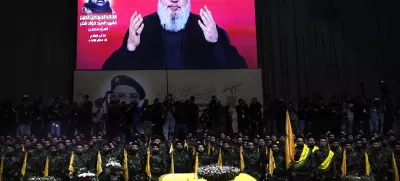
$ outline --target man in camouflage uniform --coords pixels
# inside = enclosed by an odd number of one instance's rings
[[[376,140],[372,140],[372,146],[368,155],[369,157],[369,162],[371,167],[371,171],[373,174],[376,180],[380,181],[381,180],[383,181],[388,179],[387,176],[387,171],[389,168],[389,164],[391,160],[387,158],[392,158],[387,156],[380,146],[380,144],[379,140],[375,139]]]
[[[364,165],[363,157],[360,151],[357,151],[353,149],[351,141],[346,141],[344,145],[345,145],[346,153],[346,161],[347,171],[346,169],[347,175],[349,175],[360,176],[364,174],[361,174],[365,172],[363,170],[365,163]],[[341,159],[342,161],[343,156],[342,154]]]
[[[106,164],[112,159],[115,159],[115,155],[111,152],[110,146],[107,144],[103,144],[103,147],[100,153],[101,157],[102,165],[103,172],[99,175],[99,179],[104,181],[108,180],[108,176],[106,172],[105,173],[106,168]],[[98,161],[98,156],[97,158],[98,153],[96,153],[96,159],[93,159]],[[94,150],[93,148],[92,150]],[[97,162],[96,163],[97,165]]]
[[[81,173],[86,173],[84,172],[91,171],[93,174],[94,172],[94,164],[91,164],[90,160],[89,159],[83,152],[83,145],[81,144],[77,144],[76,147],[76,149],[74,153],[74,159],[72,164],[74,168],[74,176],[76,176]],[[69,157],[68,164],[69,164],[70,159]]]
[[[303,151],[307,150],[304,147],[308,146],[304,144],[304,140],[302,137],[298,137],[297,140],[297,145],[295,149],[295,153],[294,158],[295,162],[290,169],[291,171],[291,180],[296,181],[310,181],[315,175],[315,163],[311,148],[310,150],[309,148],[307,153],[304,153],[307,155],[304,160],[300,163],[296,164],[297,161],[300,161],[301,156],[303,152]]]
[[[36,176],[43,176],[43,172],[45,167],[45,163],[47,154],[41,142],[36,144],[36,148],[34,151],[33,149],[27,150],[25,151],[28,151],[27,157],[27,161],[26,172],[25,178],[28,178]]]
[[[139,146],[139,144],[135,142],[133,142],[132,141],[131,146],[128,147],[127,153],[129,176],[129,180],[132,181],[144,181],[145,179],[144,174],[145,162],[146,164],[145,155],[140,151]],[[122,154],[120,159],[121,161],[121,163],[123,163],[124,155]]]
[[[288,173],[286,168],[285,161],[285,157],[284,152],[280,150],[280,146],[278,143],[274,142],[272,144],[272,148],[273,156],[275,163],[275,168],[272,175],[269,173],[271,176],[271,180],[274,181],[285,181],[288,179],[287,174]],[[269,160],[266,162],[269,163]]]
[[[243,151],[243,156],[245,168],[244,172],[250,175],[256,179],[258,179],[262,177],[263,170],[261,169],[263,168],[261,164],[260,154],[255,147],[254,143],[251,141],[249,141],[248,144],[248,148]]]
[[[211,155],[210,157],[205,149],[204,144],[200,144],[202,143],[198,144],[197,149],[199,165],[199,167],[202,166],[206,165],[210,165],[212,161]],[[194,155],[193,159],[193,163],[195,160],[195,156],[197,155]]]
[[[397,165],[398,168],[400,165],[400,142],[396,142],[395,144],[394,142],[394,150],[393,152],[395,161]],[[397,170],[394,170],[393,165],[394,164],[390,164],[389,177],[388,177],[390,181],[395,180],[393,179],[394,173]],[[392,163],[392,155],[390,155],[390,163]],[[397,171],[400,175],[400,172],[399,167]]]
[[[328,158],[331,151],[328,147],[326,138],[320,138],[319,143],[319,149],[314,152],[314,156],[317,169],[317,180],[320,181],[334,181],[336,176],[335,154],[332,150],[333,157],[329,158]],[[327,168],[321,168],[321,164],[327,159],[330,159],[329,164]]]
[[[191,157],[186,149],[184,149],[184,146],[182,141],[177,141],[175,145],[176,145],[176,148],[172,154],[175,154],[173,155],[174,167],[175,168],[174,171],[176,173],[189,173],[193,172],[191,163],[192,165]],[[171,156],[170,160],[172,158]]]
[[[47,155],[49,159],[49,176],[52,176],[56,178],[63,178],[66,176],[66,172],[68,164],[65,155],[60,154],[55,145],[51,145],[49,149],[49,151]]]
[[[20,158],[22,158],[19,156],[11,145],[8,145],[5,151],[4,158],[3,181],[15,181],[19,180],[18,177],[18,175],[21,169],[21,162]]]
[[[222,158],[222,165],[225,166],[238,166],[239,157],[239,154],[234,152],[230,145],[228,141],[224,141],[223,143],[223,147],[221,148]],[[215,152],[214,158],[214,162],[215,164],[219,162],[218,161],[219,150]]]
[[[150,168],[152,179],[151,177],[150,181],[158,181],[159,177],[167,173],[168,173],[168,169],[169,167],[167,155],[162,152],[161,153],[160,147],[158,144],[154,143],[152,145],[152,149],[150,157]]]

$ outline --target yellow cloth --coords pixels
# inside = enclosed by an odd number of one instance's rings
[[[366,176],[370,176],[370,174],[371,170],[368,156],[367,152],[365,152],[365,172]]]
[[[97,175],[99,175],[103,172],[102,165],[102,160],[101,155],[99,150],[97,157],[97,168],[96,166]]]
[[[44,177],[48,177],[49,175],[49,158],[47,157],[46,159],[44,173]]]
[[[243,155],[243,146],[240,146],[240,152],[239,150],[240,154],[240,170],[243,171],[244,171],[245,167],[245,165]]]
[[[287,110],[286,114],[286,118],[285,131],[286,135],[285,142],[285,160],[286,168],[289,169],[293,163],[294,161],[295,148],[294,139],[294,135],[292,129],[289,114]]]
[[[150,160],[150,155],[151,157],[150,152],[150,148],[147,148],[147,157],[145,171],[147,176],[150,178],[152,177],[151,175]]]
[[[174,151],[173,144],[171,144],[169,153],[170,153],[171,160],[170,167],[170,173],[174,173]]]
[[[344,150],[343,153],[342,163],[341,168],[342,176],[346,176],[347,172],[347,160],[346,156],[347,158],[346,150]]]
[[[195,177],[197,175],[199,164],[198,152],[196,152],[195,155],[195,166],[194,171]]]
[[[129,180],[128,165],[127,151],[124,149],[124,157],[123,164],[124,172],[123,170],[124,176],[124,181],[128,181]]]
[[[313,154],[316,150],[319,150],[319,148],[320,147],[314,146],[312,150]]]
[[[272,149],[270,149],[269,154],[269,162],[268,167],[270,176],[271,175],[273,175],[273,173],[276,168],[275,159],[274,161],[273,153]]]
[[[22,177],[24,177],[26,173],[27,162],[28,152],[25,152],[24,160],[23,163],[22,167],[21,172]]]
[[[0,169],[0,181],[3,181],[3,177],[4,163],[4,154],[1,158]]]
[[[69,176],[72,176],[75,171],[74,168],[73,163],[74,165],[74,153],[72,152],[71,154],[69,166],[68,171],[69,169]]]
[[[221,148],[219,149],[218,160],[217,165],[220,166],[222,166],[222,153]]]
[[[334,155],[334,152],[330,151],[329,152],[329,153],[327,157],[321,164],[319,167],[319,169],[324,170],[326,170],[329,166],[331,162]]]
[[[397,165],[394,154],[392,151],[392,157],[393,173],[393,181],[400,181],[398,170]]]
[[[300,156],[299,160],[295,161],[294,160],[293,167],[297,168],[302,165],[303,165],[304,161],[306,161],[310,154],[310,148],[306,145],[304,145],[303,148],[302,152]]]
[[[159,181],[207,181],[204,179],[197,179],[195,178],[195,174],[191,173],[187,174],[171,174],[161,175],[163,176],[159,177]],[[256,181],[256,179],[255,179],[249,175],[241,173],[240,175],[236,177],[233,181]]]

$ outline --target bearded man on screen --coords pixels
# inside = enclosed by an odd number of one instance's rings
[[[125,36],[121,47],[110,56],[103,65],[103,69],[111,70],[148,69],[210,69],[233,68],[247,68],[246,60],[237,52],[236,48],[230,45],[229,38],[225,30],[217,26],[211,12],[206,6],[200,9],[199,16],[190,12],[190,0],[158,0],[157,12],[143,17],[140,13],[136,12],[131,16],[129,28]]]

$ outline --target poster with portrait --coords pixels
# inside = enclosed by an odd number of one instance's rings
[[[193,95],[196,99],[196,103],[201,104],[206,104],[210,102],[212,96],[216,96],[223,104],[236,103],[239,98],[249,101],[254,97],[259,100],[263,100],[262,93],[261,69],[244,69],[230,70],[226,70],[171,70],[167,71],[163,70],[141,70],[119,71],[75,71],[74,78],[74,95],[83,94],[89,95],[91,100],[104,97],[107,91],[111,91],[120,102],[130,103],[134,100],[142,104],[143,100],[148,99],[150,103],[157,98],[162,101],[168,93],[173,95],[174,100],[179,101],[186,101]]]
[[[255,9],[253,0],[236,0],[232,1],[224,0],[180,0],[174,1],[162,0],[135,1],[131,0],[78,0],[77,41],[76,70],[128,70],[195,69],[242,69],[258,67],[256,37]]]

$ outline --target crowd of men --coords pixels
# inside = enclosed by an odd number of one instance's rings
[[[199,166],[217,164],[220,154],[222,159],[222,165],[241,167],[240,154],[243,154],[244,172],[259,180],[266,179],[281,181],[291,180],[296,181],[331,181],[340,180],[345,174],[360,177],[367,175],[379,181],[394,180],[394,172],[398,172],[392,161],[393,157],[396,164],[400,164],[400,143],[396,141],[394,131],[390,130],[384,136],[374,133],[371,138],[367,138],[361,130],[355,134],[347,134],[343,131],[336,135],[332,133],[316,136],[309,134],[307,136],[299,135],[295,138],[296,142],[294,164],[287,168],[285,161],[285,135],[271,135],[251,137],[246,134],[239,133],[232,135],[221,133],[220,135],[206,134],[199,136],[186,135],[184,139],[170,137],[170,142],[164,142],[159,138],[154,136],[149,143],[139,137],[138,133],[134,135],[131,140],[124,144],[121,138],[107,139],[101,134],[89,137],[82,134],[76,136],[71,139],[64,137],[56,137],[50,134],[45,138],[40,139],[33,136],[0,137],[2,161],[1,170],[3,181],[10,181],[37,176],[43,176],[46,159],[49,158],[49,175],[67,181],[71,176],[75,176],[82,171],[89,171],[96,174],[96,163],[100,152],[103,168],[109,159],[118,160],[122,166],[124,158],[124,150],[127,153],[129,180],[139,181],[146,180],[157,180],[162,175],[171,173],[171,158],[173,158],[174,168],[174,173],[193,173],[195,168],[195,157],[198,156]],[[144,168],[149,161],[151,173],[150,179]],[[26,172],[21,176],[21,169],[26,159]],[[366,159],[369,163],[371,172],[366,174]],[[71,154],[75,154],[72,163],[74,169],[71,173]],[[99,179],[107,180],[106,176],[101,173]],[[149,148],[150,157],[147,161],[147,148]],[[343,171],[343,161],[347,163]],[[274,165],[272,170],[268,167]]]
[[[305,99],[297,104],[292,99],[272,101],[269,96],[264,106],[254,97],[249,105],[240,98],[237,105],[224,105],[214,95],[205,110],[200,110],[193,97],[186,101],[175,101],[172,95],[168,95],[162,103],[156,98],[151,106],[145,98],[142,105],[138,105],[139,98],[127,101],[113,92],[107,92],[104,97],[91,102],[88,95],[81,95],[77,102],[72,103],[59,97],[54,98],[46,107],[41,99],[37,97],[31,105],[27,94],[22,97],[22,105],[15,107],[11,101],[3,101],[0,107],[1,137],[0,137],[2,161],[1,178],[5,181],[43,175],[43,169],[47,156],[50,162],[49,175],[66,180],[84,170],[96,172],[97,153],[100,151],[104,165],[111,157],[123,163],[124,149],[128,152],[129,168],[129,180],[156,180],[159,176],[171,172],[170,164],[173,157],[175,173],[194,173],[194,160],[198,155],[200,165],[215,164],[221,154],[223,165],[242,166],[241,155],[244,161],[244,172],[258,179],[307,181],[308,180],[339,180],[345,175],[363,176],[367,175],[378,180],[395,180],[392,176],[396,171],[392,156],[397,164],[400,159],[400,146],[392,129],[394,121],[400,116],[400,107],[380,106],[380,101],[376,98],[368,105],[365,99],[348,99],[340,102],[334,95],[327,105],[319,95],[315,95],[310,99]],[[287,168],[285,161],[285,121],[288,115],[290,120],[297,144],[294,164]],[[146,156],[148,147],[150,152],[151,179],[144,171],[147,161]],[[73,164],[74,172],[70,171],[71,153],[74,154]],[[365,172],[367,159],[371,169],[371,174]],[[21,175],[21,167],[26,162],[26,173]],[[275,166],[270,169],[272,159]],[[103,174],[99,177],[107,180]],[[343,161],[346,166],[343,171]]]

